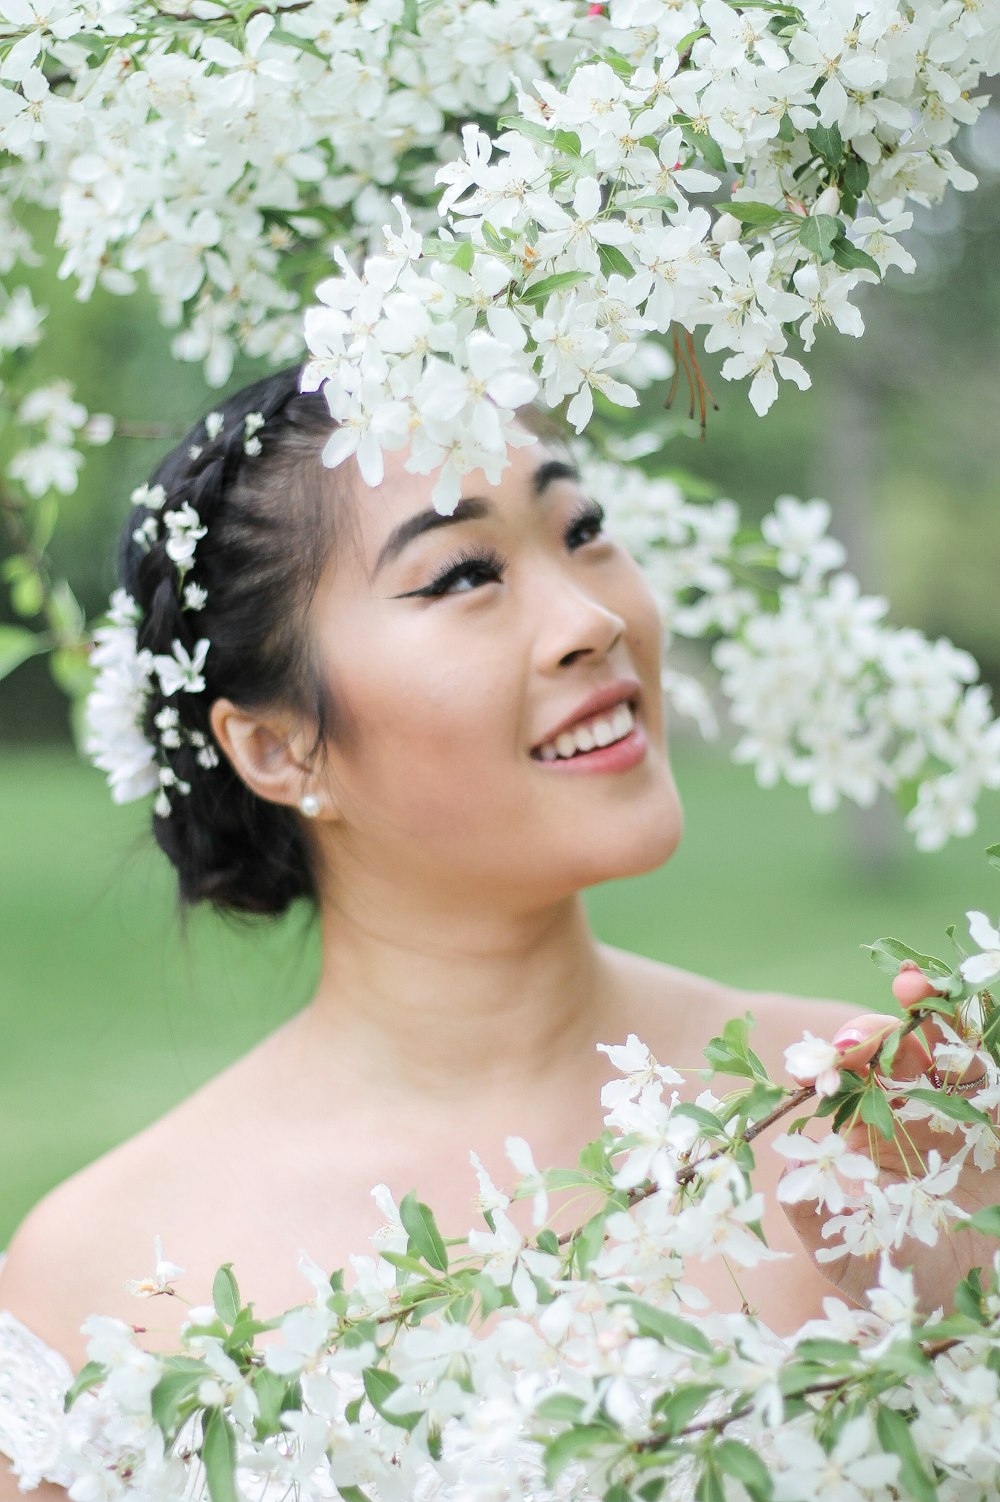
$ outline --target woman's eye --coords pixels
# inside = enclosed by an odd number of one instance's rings
[[[567,533],[567,541],[572,546],[580,546],[595,539],[602,534],[605,517],[604,508],[598,503],[592,503],[586,511],[572,522]]]
[[[484,555],[455,560],[430,584],[425,592],[432,595],[469,592],[485,582],[499,581],[503,576],[504,568],[502,560],[496,555]]]

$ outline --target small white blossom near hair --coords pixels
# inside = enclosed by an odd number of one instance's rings
[[[829,1096],[835,1094],[840,1084],[840,1053],[834,1045],[826,1040],[817,1038],[805,1029],[802,1040],[786,1047],[784,1051],[785,1065],[788,1073],[802,1084],[812,1084],[820,1096]]]
[[[206,686],[202,674],[210,643],[208,639],[200,639],[190,654],[180,641],[175,639],[172,644],[172,655],[153,655],[152,666],[158,677],[161,691],[166,698],[179,691],[201,693]]]
[[[977,986],[987,986],[1000,977],[1000,925],[992,926],[984,913],[977,911],[968,911],[967,917],[971,939],[979,946],[981,952],[964,959],[960,966],[961,974],[966,981]]]
[[[243,452],[250,457],[257,457],[262,451],[262,442],[256,435],[264,425],[265,420],[261,412],[252,412],[245,416],[243,424],[244,431]]]
[[[162,519],[167,532],[165,551],[177,568],[181,577],[191,569],[198,541],[206,535],[208,529],[201,524],[201,517],[188,501],[184,501],[179,509],[165,512]]]

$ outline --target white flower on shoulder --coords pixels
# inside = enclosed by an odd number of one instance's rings
[[[175,639],[172,644],[172,655],[157,655],[152,658],[153,668],[158,675],[161,691],[165,697],[169,697],[179,690],[195,693],[202,692],[206,686],[202,672],[210,643],[207,639],[199,640],[190,656],[179,640]]]
[[[221,432],[224,426],[224,420],[222,414],[217,411],[212,411],[206,415],[204,422],[205,431],[207,436],[210,440],[214,440]]]
[[[154,1242],[155,1269],[152,1277],[126,1280],[124,1286],[127,1292],[135,1296],[145,1298],[161,1295],[174,1295],[175,1291],[170,1285],[185,1273],[184,1268],[164,1258],[161,1238],[157,1235]]]
[[[833,1044],[813,1036],[809,1031],[805,1029],[802,1040],[787,1047],[784,1051],[786,1070],[795,1079],[803,1084],[814,1084],[818,1095],[831,1096],[836,1093],[840,1083],[840,1054]]]
[[[971,938],[980,948],[981,952],[966,959],[960,964],[960,973],[969,984],[986,987],[1000,976],[1000,924],[993,928],[984,913],[972,910],[966,913]]]

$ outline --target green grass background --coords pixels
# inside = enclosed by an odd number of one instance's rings
[[[27,1209],[48,1187],[162,1113],[308,1001],[318,960],[314,934],[302,913],[285,922],[234,928],[196,913],[185,941],[176,916],[171,873],[147,831],[148,803],[112,806],[102,778],[64,749],[0,750],[0,1248]],[[982,847],[999,836],[1000,796],[983,803],[981,833],[931,856],[914,853],[891,810],[873,826],[871,814],[851,810],[821,819],[797,790],[759,791],[747,769],[733,767],[703,743],[681,742],[673,755],[688,821],[681,849],[661,872],[592,890],[587,896],[596,930],[607,941],[750,988],[774,988],[806,996],[839,996],[867,1010],[888,1005],[888,986],[858,946],[888,932],[918,947],[944,952],[943,928],[972,905],[997,911],[997,880],[983,862]]]

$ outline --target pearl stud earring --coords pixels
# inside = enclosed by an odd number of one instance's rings
[[[314,818],[318,815],[320,809],[320,804],[318,798],[311,794],[306,794],[301,799],[299,805],[300,810],[305,817]]]

